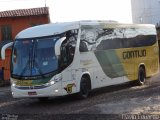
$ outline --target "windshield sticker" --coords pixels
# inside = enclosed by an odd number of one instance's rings
[[[46,62],[43,62],[43,66],[47,66],[48,65],[48,61],[44,61]]]
[[[24,42],[23,40],[23,44],[29,44],[31,42],[29,40],[25,40]]]

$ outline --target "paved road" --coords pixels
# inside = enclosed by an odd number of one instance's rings
[[[40,102],[36,99],[13,99],[10,92],[9,88],[0,88],[0,112],[1,114],[0,119],[15,118],[15,120],[24,119],[29,120],[40,119],[44,120],[53,119],[58,120],[65,119],[73,120],[76,118],[79,120],[84,118],[91,119],[100,119],[100,120],[109,118],[112,119],[118,119],[122,118],[124,114],[160,114],[160,74],[148,79],[146,85],[142,86],[135,86],[132,84],[127,84],[109,87],[104,88],[93,91],[88,99],[83,100],[79,100],[72,96],[62,97],[56,98],[52,98],[44,102]]]

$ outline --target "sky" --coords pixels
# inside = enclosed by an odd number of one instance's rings
[[[55,23],[56,22],[66,22],[70,21],[87,20],[113,20],[124,23],[132,23],[131,6],[131,1],[129,0],[0,0],[0,11],[11,10],[18,9],[22,9],[40,7],[44,7],[46,2],[46,6],[49,7],[50,16],[51,22]]]

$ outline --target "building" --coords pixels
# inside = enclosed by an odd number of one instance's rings
[[[42,24],[49,23],[50,21],[49,16],[49,12],[47,7],[43,7],[43,8],[24,9],[17,10],[7,11],[0,12],[0,41],[7,40],[13,40],[17,34],[17,33],[26,28],[37,25]]]
[[[151,24],[155,24],[156,26],[160,26],[160,0],[131,0],[132,12],[132,17],[133,23],[137,23],[140,24],[138,23]]]
[[[47,7],[41,7],[41,8],[23,9],[16,10],[4,11],[0,12],[0,48],[7,43],[13,40],[18,33],[24,29],[25,29],[32,26],[43,24],[50,23],[49,10]],[[6,58],[3,62],[0,58],[0,69],[2,69],[3,67],[4,71],[3,70],[4,75],[3,77],[5,80],[9,80],[10,76],[10,61],[11,49],[8,49],[6,52]]]

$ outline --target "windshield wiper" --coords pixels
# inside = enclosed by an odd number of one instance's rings
[[[38,70],[38,71],[43,78],[45,78],[45,77],[42,71],[41,70],[41,69],[35,59],[37,56],[37,47],[38,41],[35,41],[34,43],[33,52],[32,65],[32,69],[35,68],[39,69]],[[31,72],[32,72],[32,71],[31,70]]]
[[[34,58],[33,64],[34,63],[35,68],[39,69],[38,70],[38,71],[43,78],[45,78],[45,77],[38,64]]]
[[[29,49],[29,58],[26,64],[19,77],[19,79],[21,79],[23,74],[26,72],[26,71],[28,67],[31,71],[32,64],[31,66],[31,54]]]

